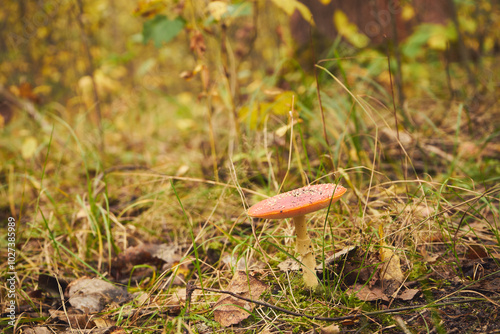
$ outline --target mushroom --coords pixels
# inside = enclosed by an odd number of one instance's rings
[[[348,190],[339,184],[325,184],[313,185],[300,188],[266,199],[252,206],[248,211],[248,215],[255,218],[271,219],[276,218],[293,218],[295,226],[296,242],[296,250],[302,257],[302,267],[304,282],[307,287],[314,288],[318,285],[318,281],[315,270],[316,263],[310,239],[307,232],[305,214],[313,212],[327,207],[332,203],[336,201]]]

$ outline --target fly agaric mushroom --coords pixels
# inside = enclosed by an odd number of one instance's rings
[[[280,194],[262,201],[252,206],[248,211],[248,215],[255,218],[271,219],[276,218],[293,218],[295,226],[296,242],[296,250],[302,257],[302,268],[305,285],[309,287],[314,288],[318,285],[318,281],[315,270],[316,263],[310,239],[307,232],[305,214],[310,213],[328,207],[331,203],[335,202],[348,190],[339,184],[321,184],[304,187]]]

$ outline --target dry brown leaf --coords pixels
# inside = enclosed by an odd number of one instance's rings
[[[86,313],[91,313],[100,312],[108,304],[113,302],[116,303],[123,303],[128,299],[129,295],[125,290],[115,286],[112,284],[100,279],[91,279],[85,277],[69,283],[66,294],[69,299],[69,302],[74,308]]]
[[[487,251],[483,246],[479,245],[468,245],[468,248],[465,255],[466,258],[472,260],[484,258],[488,257],[488,255]]]
[[[86,330],[77,329],[73,329],[67,330],[61,333],[64,334],[126,334],[126,333],[121,327],[113,326],[112,327],[104,328],[84,329]]]
[[[357,246],[346,246],[348,247],[344,247],[342,250],[338,251],[331,256],[326,259],[325,262],[328,264],[333,262],[348,255],[357,249]]]
[[[112,327],[115,323],[116,325],[116,320],[112,320],[106,317],[107,316],[103,316],[101,317],[97,317],[93,318],[93,320],[97,328],[107,328]]]
[[[19,91],[19,97],[30,100],[32,102],[36,104],[40,104],[40,97],[35,93],[31,84],[27,82],[25,82],[20,84],[18,88],[19,88],[18,93]]]
[[[69,324],[73,327],[82,328],[82,329],[95,327],[95,323],[91,320],[88,314],[74,313],[68,313],[63,311],[53,310],[49,310],[49,314],[54,320],[58,320]]]
[[[421,246],[423,247],[420,247],[420,253],[423,257],[424,261],[431,264],[436,262],[440,255],[438,254],[434,254],[430,255],[427,251],[425,246]]]
[[[195,52],[198,57],[203,57],[205,53],[206,49],[206,46],[203,35],[197,30],[195,30],[192,34],[190,38],[190,50],[194,52]]]
[[[325,263],[327,266],[332,264],[341,260],[347,259],[354,255],[357,248],[357,246],[348,246],[341,249],[342,250],[336,252],[332,255],[325,259]],[[317,270],[322,270],[323,268],[323,264],[319,263],[316,267]]]
[[[389,301],[388,297],[383,291],[380,287],[374,287],[370,288],[366,285],[356,284],[354,287],[350,288],[345,292],[350,295],[355,294],[358,299],[365,301],[373,301],[378,300],[380,299],[385,301]]]
[[[172,298],[170,302],[167,304],[172,305],[182,305],[186,303],[187,294],[186,289],[187,288],[184,288],[177,291],[176,291],[172,294]],[[194,302],[198,300],[203,294],[202,290],[197,289],[192,293],[191,298],[191,302]]]
[[[412,300],[420,291],[421,290],[416,289],[408,289],[404,291],[396,298],[406,301]]]
[[[214,307],[214,316],[215,320],[225,327],[237,324],[250,316],[250,312],[254,309],[254,304],[234,297],[225,295],[221,297]],[[261,281],[249,275],[243,271],[237,271],[227,289],[227,290],[246,298],[257,300],[263,292],[267,290],[268,286]]]
[[[137,265],[144,264],[158,264],[165,263],[164,267],[170,268],[182,258],[178,253],[179,251],[179,247],[174,245],[160,244],[151,244],[145,243],[137,246],[131,247],[128,248],[114,259],[112,263],[112,270],[115,277],[128,276],[132,268]]]
[[[282,271],[284,272],[291,271],[299,271],[300,269],[300,264],[296,260],[289,258],[284,261],[278,264],[278,268]]]
[[[24,330],[24,333],[27,334],[51,334],[52,332],[46,327],[36,327],[32,328],[28,328]]]
[[[40,274],[38,278],[38,284],[39,288],[49,293],[51,296],[56,297],[60,297],[60,292],[62,291],[64,292],[68,285],[67,281],[61,278],[59,278],[44,274]]]

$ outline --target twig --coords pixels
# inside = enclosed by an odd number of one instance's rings
[[[185,333],[188,332],[187,328],[189,327],[189,323],[190,319],[189,318],[191,301],[193,292],[198,288],[193,283],[189,282],[188,282],[186,286],[186,307],[185,312],[186,326]]]
[[[203,288],[194,286],[191,288],[195,290],[197,289],[212,292],[226,294],[230,295],[235,298],[277,310],[290,315],[307,318],[313,320],[328,321],[332,322],[358,318],[363,317],[369,317],[374,315],[396,313],[411,310],[431,307],[435,307],[459,304],[486,301],[482,298],[461,299],[454,301],[439,303],[431,303],[423,305],[417,305],[398,308],[355,314],[338,317],[326,317],[303,314],[291,311],[281,307],[264,302],[243,297],[235,293],[228,291],[209,288]],[[487,299],[490,301],[500,300],[500,297]]]

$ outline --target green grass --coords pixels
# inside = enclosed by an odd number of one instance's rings
[[[465,279],[460,266],[469,245],[482,245],[497,264],[500,251],[500,209],[498,119],[500,112],[493,91],[483,96],[485,110],[470,111],[469,93],[474,88],[464,85],[459,64],[452,64],[453,82],[463,96],[453,100],[445,96],[445,72],[438,74],[432,84],[424,87],[408,81],[407,119],[393,110],[389,90],[373,63],[383,66],[377,57],[373,62],[356,57],[319,67],[324,123],[316,94],[314,77],[297,69],[293,60],[281,59],[276,73],[254,73],[257,89],[243,88],[232,97],[223,79],[214,84],[211,99],[197,98],[197,91],[169,95],[166,91],[126,88],[103,105],[102,138],[89,117],[91,110],[47,103],[39,107],[43,119],[51,126],[49,131],[20,111],[0,134],[2,230],[9,215],[17,218],[19,304],[31,306],[31,315],[22,315],[20,326],[52,324],[50,317],[29,294],[38,289],[38,273],[71,279],[87,276],[113,281],[110,270],[113,259],[130,246],[153,242],[179,246],[180,261],[169,267],[137,264],[122,283],[133,293],[146,294],[123,305],[110,305],[100,316],[131,333],[182,333],[187,326],[194,332],[208,327],[217,333],[258,333],[268,328],[273,333],[300,333],[327,327],[328,323],[284,314],[268,308],[255,308],[251,317],[237,327],[225,329],[214,321],[213,306],[220,296],[208,291],[193,298],[188,317],[185,303],[174,298],[190,281],[200,287],[225,289],[239,264],[271,287],[262,297],[265,302],[303,314],[333,317],[380,310],[379,302],[366,302],[346,293],[345,279],[351,269],[357,282],[361,274],[340,261],[324,278],[320,292],[304,291],[300,273],[279,271],[278,264],[295,255],[293,228],[290,220],[252,221],[244,211],[260,199],[310,183],[339,182],[348,188],[347,194],[327,211],[308,215],[309,229],[318,262],[351,245],[358,246],[360,267],[375,274],[380,264],[374,260],[383,244],[392,249],[401,259],[407,280],[423,280],[423,300],[429,304],[439,300],[431,291],[449,286],[449,280],[426,279],[432,272],[448,266],[459,279]],[[340,325],[342,329],[374,332],[398,325],[393,315],[386,314],[369,321],[364,318]],[[430,314],[416,330],[446,333],[438,308],[426,308]],[[294,99],[276,102],[271,87],[281,93],[278,82],[286,82]],[[238,108],[246,107],[247,117],[232,114],[234,101],[239,101]],[[131,278],[143,269],[150,274],[136,281]],[[26,153],[31,137],[35,139],[36,149]],[[256,106],[263,102],[275,104],[263,111]],[[439,64],[422,64],[430,73]],[[1,239],[2,254],[6,248],[6,239]],[[493,61],[484,65],[496,71]],[[0,271],[8,271],[4,263]]]

